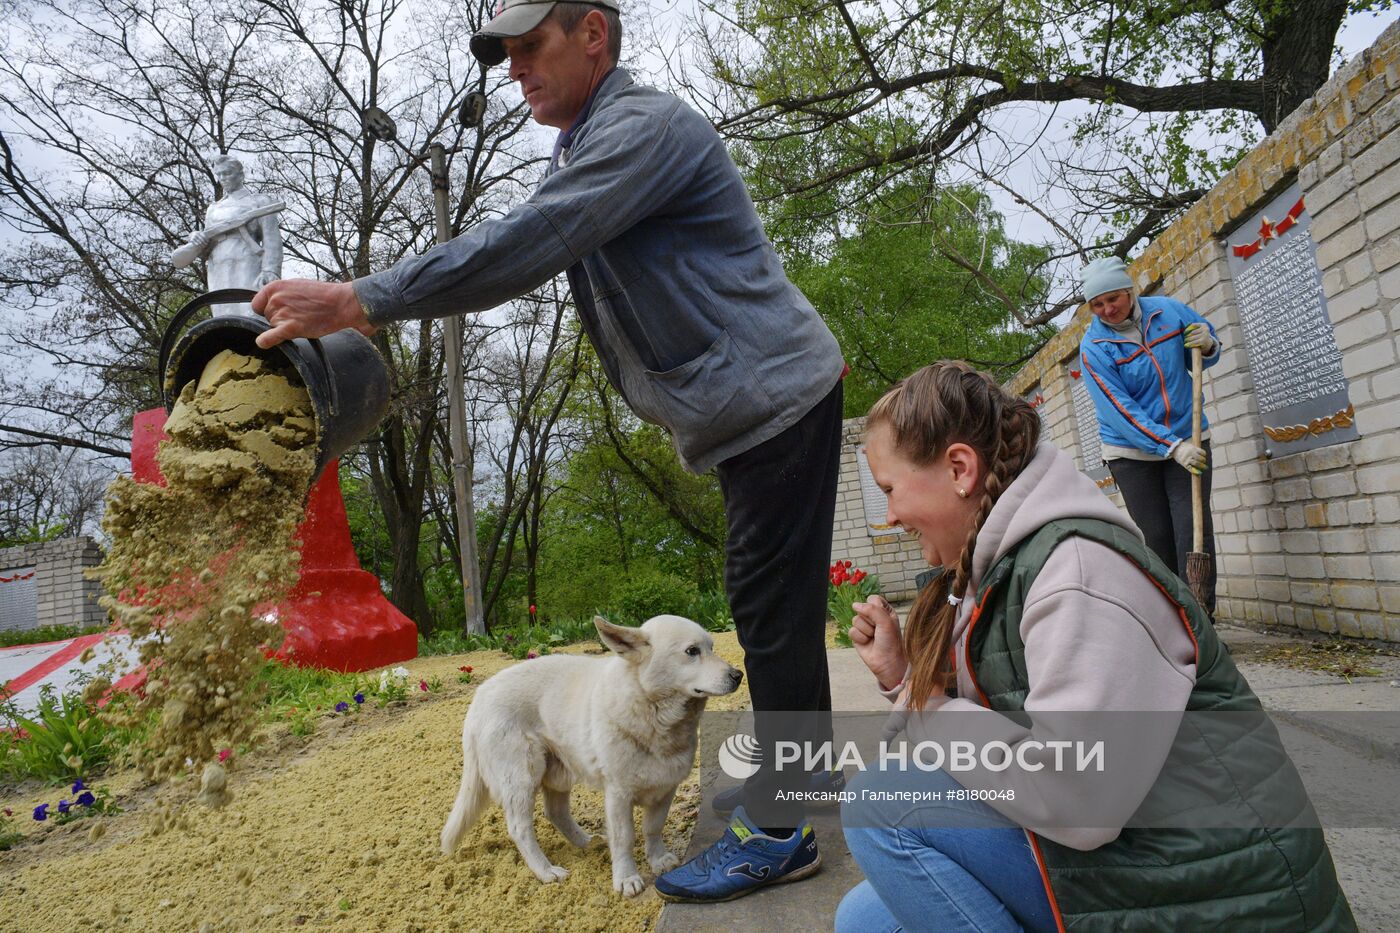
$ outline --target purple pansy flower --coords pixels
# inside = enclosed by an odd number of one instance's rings
[[[347,711],[349,707],[348,703],[344,701],[336,703],[335,710],[338,713],[342,713]]]
[[[73,783],[71,790],[75,794],[86,789],[85,785],[82,779],[80,778]]]
[[[353,698],[357,705],[361,705],[364,703],[365,699],[363,692],[357,692]]]
[[[92,792],[86,790],[77,798],[76,803],[83,806],[88,807],[92,806],[95,802],[95,798]]]
[[[33,815],[33,820],[42,821],[46,820],[48,816],[47,812],[48,804],[44,803],[34,808]]]
[[[71,808],[71,803],[65,799],[60,801],[57,808],[61,814],[67,814]]]

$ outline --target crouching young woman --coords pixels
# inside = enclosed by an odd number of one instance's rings
[[[966,364],[943,361],[910,375],[876,403],[866,421],[866,451],[871,471],[888,498],[888,521],[920,536],[924,559],[945,571],[920,591],[904,630],[884,599],[857,604],[851,639],[882,690],[903,711],[908,742],[946,745],[948,735],[974,735],[1008,748],[1018,767],[956,771],[870,771],[860,777],[842,814],[848,843],[867,880],[846,895],[835,918],[838,933],[908,930],[1355,930],[1355,925],[1307,794],[1253,693],[1187,588],[1145,545],[1137,529],[1056,446],[1039,442],[1040,422],[1032,407]],[[1054,717],[1071,714],[1110,723],[1107,773],[1054,767],[1045,753],[1019,754],[1061,737]],[[927,793],[865,793],[882,787]]]

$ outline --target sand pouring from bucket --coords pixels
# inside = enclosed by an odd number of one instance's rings
[[[316,479],[327,465],[371,432],[387,412],[390,395],[389,374],[381,356],[367,338],[350,328],[320,338],[288,340],[266,351],[256,346],[256,336],[272,327],[264,318],[241,315],[218,316],[194,325],[181,338],[178,333],[195,313],[211,305],[249,301],[257,292],[245,289],[225,289],[198,295],[175,314],[161,339],[159,373],[165,407],[170,411],[186,383],[199,379],[210,359],[225,350],[263,359],[285,358],[299,375],[314,407],[317,438]]]

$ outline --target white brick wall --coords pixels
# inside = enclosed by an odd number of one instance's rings
[[[861,491],[857,451],[863,441],[864,418],[845,420],[843,427],[843,443],[832,554],[834,560],[851,560],[853,565],[879,577],[882,591],[892,601],[911,599],[915,593],[914,576],[929,568],[923,560],[916,539],[900,532],[874,536],[868,535],[867,522],[883,523],[884,515],[867,516]]]
[[[1143,291],[1174,296],[1190,304],[1217,328],[1226,349],[1205,380],[1205,406],[1212,423],[1219,615],[1223,619],[1291,625],[1316,631],[1400,642],[1400,364],[1400,66],[1400,26],[1390,27],[1369,51],[1343,67],[1316,97],[1291,117],[1212,192],[1152,244],[1133,266]],[[1223,238],[1293,180],[1295,171],[1311,217],[1319,269],[1361,438],[1353,441],[1268,460]],[[1038,383],[1049,438],[1079,456],[1068,402],[1071,387],[1056,372],[1074,353],[1088,318],[1082,313],[1008,384],[1014,393]]]
[[[98,603],[101,593],[101,584],[86,578],[85,571],[101,563],[102,553],[95,541],[87,537],[78,537],[16,547],[0,549],[0,576],[8,576],[11,568],[32,567],[36,570],[34,579],[37,599],[37,626],[62,625],[88,627],[104,624],[108,619]]]

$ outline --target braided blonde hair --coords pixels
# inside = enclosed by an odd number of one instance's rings
[[[866,434],[881,424],[889,427],[896,451],[919,467],[934,463],[951,444],[964,443],[975,451],[983,467],[978,506],[957,562],[946,569],[935,585],[926,586],[918,593],[904,630],[905,651],[910,663],[909,694],[912,708],[922,708],[929,697],[945,692],[951,676],[950,640],[959,608],[948,600],[949,595],[965,595],[978,533],[997,500],[1032,459],[1040,436],[1041,423],[1030,403],[1003,390],[992,377],[960,361],[939,361],[904,378],[875,403],[867,417]]]

